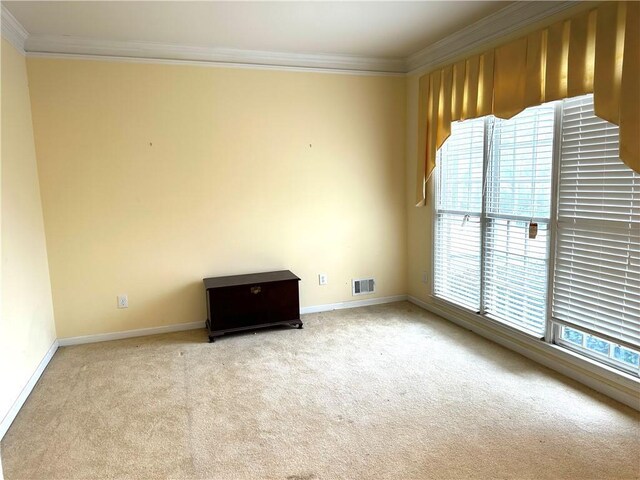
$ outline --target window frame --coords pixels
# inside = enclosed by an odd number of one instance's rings
[[[465,211],[453,209],[438,209],[438,200],[440,185],[439,180],[440,174],[439,170],[434,170],[433,177],[435,180],[431,208],[433,215],[433,220],[430,224],[433,241],[431,243],[435,246],[431,250],[431,267],[428,273],[430,280],[430,296],[452,305],[462,308],[466,311],[478,313],[473,309],[469,307],[435,295],[435,268],[436,256],[435,241],[438,235],[437,226],[437,219],[440,214],[459,215],[466,218],[472,216],[477,217],[480,230],[479,274],[480,279],[478,292],[479,298],[478,304],[480,309],[482,305],[482,298],[483,286],[482,282],[483,264],[482,258],[484,253],[483,248],[484,243],[482,239],[484,225],[483,224],[483,219],[485,211],[484,194],[482,193],[479,212],[469,213],[469,211]],[[480,188],[482,192],[485,183],[486,167],[486,149],[487,143],[486,128],[488,119],[482,119],[483,129],[483,149],[482,175]],[[441,158],[441,154],[438,150],[436,158]],[[480,119],[469,119],[471,121]]]
[[[535,339],[542,339],[530,331],[515,324],[504,322],[495,318],[485,310],[484,300],[485,280],[484,282],[487,227],[487,176],[489,171],[490,153],[491,144],[490,137],[493,133],[493,121],[486,115],[484,122],[483,170],[482,177],[482,197],[480,219],[481,238],[480,251],[480,295],[479,309],[475,311],[465,306],[457,304],[435,294],[435,269],[436,255],[435,241],[437,237],[437,217],[439,212],[437,208],[437,197],[440,191],[439,174],[438,165],[434,171],[434,192],[431,210],[432,214],[432,242],[429,278],[434,279],[430,284],[429,294],[432,300],[440,302],[450,307],[461,308],[488,323],[503,326],[525,334]],[[554,104],[554,123],[552,161],[551,175],[552,174],[550,194],[549,233],[547,240],[547,274],[545,308],[545,335],[541,338],[546,341],[546,337],[549,331],[549,313],[552,303],[552,296],[549,289],[549,281],[553,281],[551,274],[553,270],[552,243],[555,236],[555,226],[557,218],[557,181],[559,173],[559,141],[561,130],[561,125],[558,121],[561,117],[562,101],[549,102]],[[500,218],[505,218],[510,216],[501,214]],[[516,216],[511,216],[515,219],[523,220]]]
[[[579,346],[569,341],[562,338],[562,331],[563,325],[554,322],[554,326],[557,330],[552,343],[566,349],[618,370],[622,371],[636,377],[640,377],[640,364],[637,368],[622,361],[618,361],[611,357],[611,353],[617,344],[609,340],[599,338],[595,335],[594,337],[606,342],[610,344],[610,354],[606,355],[590,349],[585,346]],[[574,330],[578,330],[585,338],[591,334],[574,328]]]
[[[560,177],[562,142],[562,118],[564,105],[563,100],[554,101],[554,122],[550,200],[549,233],[547,241],[547,267],[545,329],[544,337],[540,338],[519,326],[494,319],[484,311],[484,260],[486,240],[486,186],[490,148],[488,137],[491,133],[488,127],[490,120],[487,116],[485,120],[483,163],[482,211],[480,216],[481,238],[480,306],[478,312],[435,295],[434,281],[429,282],[429,295],[432,302],[437,306],[465,312],[484,325],[515,334],[524,334],[534,342],[540,342],[578,356],[581,360],[614,373],[620,376],[631,376],[633,382],[640,380],[640,370],[621,362],[616,361],[594,351],[574,345],[562,338],[562,325],[554,321],[552,313],[554,280],[558,234],[558,203],[560,184]],[[433,196],[431,204],[431,212],[432,246],[430,254],[429,278],[435,279],[435,273],[437,226],[437,199],[440,189],[440,178],[439,171],[435,169],[433,177]],[[608,340],[611,349],[615,348],[616,342]]]
[[[554,280],[554,275],[557,245],[558,201],[560,186],[560,159],[562,148],[561,142],[562,134],[562,124],[563,102],[557,100],[554,119],[554,143],[552,165],[552,175],[550,224],[548,268],[547,277],[547,299],[546,320],[544,341],[548,343],[555,344],[557,339],[561,336],[561,326],[554,322],[552,317]]]

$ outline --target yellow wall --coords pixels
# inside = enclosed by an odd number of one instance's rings
[[[0,373],[1,377],[0,420],[4,417],[30,378],[56,338],[42,211],[38,180],[27,75],[25,58],[6,41],[2,40],[1,53],[1,233],[2,257],[1,272],[2,282],[0,334]]]
[[[427,186],[427,207],[415,208],[416,200],[415,196],[418,155],[418,85],[419,75],[409,75],[406,79],[407,110],[406,129],[406,188],[407,228],[407,249],[409,261],[407,271],[407,294],[426,302],[430,301],[430,297],[432,277],[432,248],[433,222],[432,211],[434,190],[432,180]],[[427,283],[423,283],[423,272],[427,272]]]
[[[379,297],[406,293],[405,122],[405,78],[243,69],[31,58],[28,67],[57,330],[59,338],[205,320],[202,277],[289,268],[300,277],[301,306],[367,299],[351,296],[351,278],[375,276]],[[116,294],[129,294],[129,309],[116,309]],[[329,285],[318,286],[317,273],[327,273]]]

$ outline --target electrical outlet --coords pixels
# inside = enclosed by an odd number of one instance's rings
[[[127,295],[118,295],[117,298],[117,308],[128,308],[128,299]]]
[[[319,285],[327,285],[328,281],[327,275],[325,274],[319,274],[318,277],[319,281]]]
[[[428,283],[428,273],[427,271],[423,271],[422,274],[422,283]]]

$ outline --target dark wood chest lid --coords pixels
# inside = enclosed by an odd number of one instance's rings
[[[281,270],[283,271],[278,271],[258,273],[239,275],[204,278],[203,280],[205,289],[209,289],[236,286],[258,284],[294,280],[300,281],[300,278],[288,270]]]

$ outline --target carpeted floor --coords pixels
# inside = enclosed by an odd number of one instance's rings
[[[283,328],[225,337],[210,345],[203,330],[60,348],[1,444],[5,479],[89,479],[112,478],[142,479],[171,478],[320,480],[334,479],[640,479],[640,415],[633,410],[406,302],[305,316],[305,330]]]

